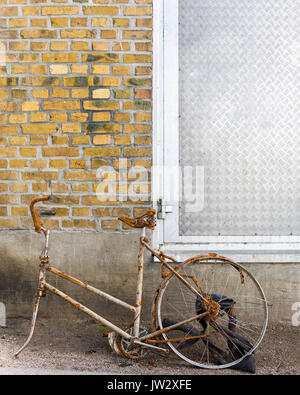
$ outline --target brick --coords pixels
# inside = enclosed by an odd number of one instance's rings
[[[113,147],[111,148],[85,148],[84,151],[84,156],[89,157],[96,157],[94,156],[103,157],[111,157],[120,156],[120,149],[118,148]]]
[[[74,122],[84,122],[86,121],[88,117],[88,113],[72,113],[71,116],[71,120]]]
[[[131,118],[131,114],[129,113],[115,113],[114,116],[115,121],[118,122],[130,122]]]
[[[78,6],[63,6],[59,5],[61,6],[42,6],[41,9],[42,12],[40,13],[43,15],[73,15],[78,13]]]
[[[4,170],[0,170],[0,180],[17,180],[18,178],[18,172],[14,171]]]
[[[148,112],[144,112],[146,113],[136,113],[134,114],[134,118],[135,122],[151,122],[152,120],[152,113]]]
[[[19,202],[19,196],[17,195],[0,195],[0,204],[18,204]]]
[[[152,7],[150,6],[131,6],[127,7],[124,7],[124,15],[133,16],[139,16],[152,15]]]
[[[87,39],[96,38],[97,33],[96,30],[78,29],[63,29],[65,30],[61,30],[60,35],[62,39],[67,39],[65,38],[74,39]]]
[[[50,49],[53,51],[63,51],[68,50],[68,42],[66,41],[52,41],[50,44]]]
[[[49,164],[49,168],[66,168],[67,166],[67,161],[65,159],[62,159],[58,160],[50,160]]]
[[[81,124],[66,124],[62,125],[62,132],[65,133],[81,133]]]
[[[25,114],[10,114],[8,118],[10,124],[11,123],[25,123],[27,120],[27,115]]]
[[[83,106],[84,110],[99,110],[97,111],[104,110],[119,110],[120,106],[120,103],[117,101],[106,101],[98,100],[95,100],[91,101],[85,101],[83,102]]]
[[[125,40],[152,40],[152,31],[150,30],[124,30],[122,34],[122,38]]]
[[[1,6],[0,11],[0,16],[14,16],[18,15],[18,8],[16,7],[5,7]]]
[[[48,98],[49,96],[49,91],[45,89],[33,89],[31,92],[32,97],[35,98]]]
[[[92,95],[94,99],[106,99],[110,98],[110,90],[108,89],[94,89]]]
[[[71,65],[71,72],[74,74],[88,74],[88,65],[82,65],[74,64],[76,65]]]
[[[120,59],[119,54],[113,53],[90,53],[88,54],[83,54],[82,57],[82,61],[85,62],[92,62],[111,63],[119,63]]]
[[[44,101],[43,105],[43,109],[46,110],[79,110],[80,108],[80,102],[78,101],[73,101],[70,100],[66,101]]]
[[[48,47],[48,43],[46,42],[31,42],[30,45],[30,49],[33,51],[46,51]]]
[[[90,185],[88,184],[84,184],[80,183],[80,184],[73,183],[72,186],[72,192],[77,193],[90,192]]]
[[[46,145],[48,142],[48,137],[46,136],[30,136],[30,144],[33,145]]]
[[[85,135],[81,135],[79,136],[72,136],[71,140],[71,144],[74,145],[86,145],[90,144],[90,137]]]
[[[28,161],[26,160],[20,159],[16,159],[14,160],[10,160],[10,164],[9,162],[10,168],[22,168],[27,167],[27,165]]]
[[[46,148],[42,148],[42,155],[45,157],[59,157],[57,156],[72,157],[79,156],[79,148],[75,147],[50,147]]]
[[[56,125],[40,124],[32,124],[30,125],[22,125],[22,133],[25,134],[53,134],[57,132],[57,129]]]
[[[10,191],[13,192],[28,192],[28,184],[23,182],[18,182],[10,184]]]
[[[52,97],[55,98],[68,98],[69,96],[69,90],[67,89],[58,88],[54,88],[52,91]]]
[[[7,168],[8,166],[8,161],[3,159],[0,159],[0,168]]]
[[[0,216],[7,216],[7,207],[1,206],[0,209]],[[1,190],[1,185],[0,188]]]
[[[92,27],[109,27],[109,19],[107,18],[103,18],[103,17],[101,18],[92,18]]]
[[[32,191],[35,192],[48,192],[49,187],[47,183],[32,183]]]
[[[16,219],[14,218],[6,219],[0,218],[0,228],[10,229],[17,228],[19,227],[19,223],[17,217]]]
[[[123,58],[123,62],[126,63],[152,63],[152,55],[142,54],[124,54]]]
[[[69,141],[69,140],[68,136],[53,136],[51,137],[52,141],[52,144],[55,145],[68,145]]]
[[[123,103],[123,110],[133,110],[150,111],[152,108],[152,102],[150,101],[129,101]]]
[[[15,90],[11,90],[11,97],[15,99],[23,99],[27,97],[27,92],[26,90],[16,89]]]
[[[43,113],[31,113],[29,116],[30,122],[46,122],[47,120],[47,114]]]
[[[117,124],[109,123],[108,124],[104,123],[89,123],[85,125],[85,132],[88,133],[120,133],[121,131],[121,125]]]
[[[119,13],[119,7],[115,6],[83,6],[83,11],[85,15],[118,15]]]
[[[15,206],[17,207],[12,207],[11,210],[11,215],[14,216],[27,216],[28,214],[28,208],[23,206],[21,207]]]
[[[72,169],[83,169],[87,168],[87,164],[85,160],[81,159],[72,159],[70,160],[69,161],[69,168]]]
[[[110,73],[110,69],[109,66],[105,65],[101,65],[95,64],[97,65],[92,65],[92,73],[95,74],[108,74]]]
[[[52,192],[55,193],[69,193],[69,186],[68,184],[56,183],[54,184],[52,184]]]
[[[112,67],[112,71],[114,75],[130,75],[131,71],[131,70],[130,66],[118,65]]]
[[[96,229],[96,225],[94,221],[93,220],[81,219],[71,219],[73,220],[67,219],[69,220],[62,220],[62,227],[65,228],[75,228],[88,229],[86,228]]]
[[[93,144],[98,145],[107,145],[111,144],[112,139],[110,135],[98,135],[93,137]]]
[[[114,144],[117,145],[130,145],[131,143],[131,138],[129,136],[125,136],[119,135],[121,136],[114,136]]]
[[[36,157],[36,152],[37,154],[36,148],[20,148],[19,152],[22,157]]]
[[[75,216],[89,216],[90,210],[90,208],[86,207],[74,207],[72,210],[72,215]]]
[[[54,30],[42,30],[36,29],[38,30],[23,30],[20,32],[20,36],[24,39],[48,39],[57,38],[57,32]]]
[[[96,208],[92,210],[92,213],[94,217],[109,217],[110,215],[110,208]]]
[[[13,18],[15,19],[10,19],[9,23],[9,27],[15,27],[17,28],[22,27],[26,27],[27,25],[27,20],[24,18]],[[0,12],[1,14],[1,10]]]
[[[123,78],[123,83],[125,86],[140,87],[148,86],[152,86],[152,79],[146,78],[134,77],[131,77],[127,78]]]
[[[113,45],[112,50],[115,51],[130,51],[131,47],[130,43],[128,42],[127,42],[121,41],[123,42],[118,42]]]
[[[46,160],[37,159],[29,161],[31,162],[30,164],[30,168],[34,168],[38,169],[47,168],[48,166],[47,167],[47,162]]]
[[[102,229],[109,230],[107,229],[114,230],[119,229],[120,225],[118,220],[103,220],[102,219],[101,224]]]
[[[151,133],[152,130],[152,126],[147,124],[126,124],[128,125],[124,125],[124,133],[137,133],[144,134]]]
[[[30,22],[30,26],[33,27],[46,27],[48,26],[48,22],[47,19],[39,18],[41,19],[31,19]]]
[[[74,53],[71,52],[67,53],[48,53],[42,54],[42,61],[46,63],[72,63],[77,62],[78,58],[77,53]]]
[[[129,27],[130,21],[128,18],[113,18],[113,26],[116,27],[122,27],[124,28]]]
[[[50,112],[49,117],[50,122],[55,122],[53,123],[60,122],[66,122],[68,118],[68,115],[65,113],[51,113]],[[58,128],[57,129],[58,131]]]
[[[50,73],[53,74],[67,74],[68,72],[68,65],[50,65]]]
[[[132,91],[129,89],[115,89],[113,90],[114,98],[117,99],[130,99],[132,95]]]
[[[120,79],[115,77],[103,77],[103,83],[102,81],[103,86],[119,86],[120,84]]]
[[[33,171],[29,172],[27,171],[22,173],[22,179],[25,180],[46,180],[48,181],[53,180],[57,180],[58,178],[58,174],[57,172],[45,171]]]
[[[94,112],[92,115],[92,121],[95,122],[106,122],[110,121],[111,117],[109,112]]]
[[[133,148],[125,147],[124,150],[124,156],[127,157],[127,156],[134,157],[136,156],[143,157],[151,156],[152,154],[152,149],[150,148]]]
[[[16,157],[17,155],[17,149],[14,147],[0,147],[0,157]]]
[[[38,111],[39,109],[39,102],[35,102],[31,101],[33,102],[23,102],[22,105],[22,111]]]
[[[70,181],[93,181],[97,180],[97,175],[95,171],[77,171],[73,170],[75,171],[65,171],[64,174],[64,179]]]
[[[68,27],[68,18],[51,18],[51,27]]]

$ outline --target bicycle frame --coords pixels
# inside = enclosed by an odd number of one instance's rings
[[[39,221],[39,233],[43,233],[45,237],[45,243],[44,248],[40,257],[40,263],[39,280],[33,313],[30,333],[25,343],[13,356],[17,356],[28,344],[32,338],[35,327],[38,310],[41,297],[48,291],[52,292],[79,310],[89,315],[97,321],[122,337],[129,340],[133,343],[168,353],[167,349],[156,346],[149,343],[165,343],[165,340],[158,339],[158,336],[169,331],[173,330],[182,325],[192,321],[201,319],[211,314],[210,305],[200,292],[193,287],[178,273],[178,269],[172,267],[166,260],[166,257],[177,264],[176,260],[154,250],[147,244],[147,240],[145,236],[145,228],[142,228],[142,233],[140,239],[140,248],[138,258],[138,273],[136,293],[136,302],[135,306],[131,305],[124,301],[67,274],[49,265],[49,259],[48,254],[50,230],[46,229]],[[145,248],[157,257],[162,264],[162,268],[167,268],[170,272],[164,275],[165,277],[169,275],[175,275],[208,305],[208,310],[187,320],[179,322],[168,327],[154,331],[142,337],[139,338],[141,317],[144,267],[144,256]],[[46,281],[46,274],[48,271],[62,278],[70,281],[130,311],[134,314],[133,331],[133,336],[127,332],[72,298],[47,282]],[[205,333],[204,335],[192,336],[189,338],[198,338],[209,337]]]

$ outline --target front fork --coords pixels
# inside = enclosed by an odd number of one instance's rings
[[[42,227],[41,229],[45,236],[45,245],[40,257],[40,261],[39,280],[35,300],[33,311],[31,326],[30,332],[28,337],[26,341],[22,347],[18,351],[14,353],[14,357],[17,357],[29,343],[31,341],[34,331],[41,297],[46,295],[45,294],[46,271],[49,263],[48,251],[50,231]]]

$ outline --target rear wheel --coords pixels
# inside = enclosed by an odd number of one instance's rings
[[[157,300],[157,318],[160,329],[165,328],[211,310],[208,316],[185,323],[173,330],[163,333],[164,339],[168,341],[169,347],[180,357],[190,364],[204,368],[215,369],[231,367],[239,363],[248,355],[252,354],[263,338],[267,324],[267,303],[262,289],[252,274],[242,266],[226,258],[212,255],[208,255],[186,261],[178,272],[191,287],[186,284],[174,274],[170,274],[162,283]]]

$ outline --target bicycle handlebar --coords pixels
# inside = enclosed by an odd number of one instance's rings
[[[39,217],[41,213],[37,213],[34,207],[36,203],[47,201],[49,201],[58,202],[59,200],[57,197],[50,195],[49,196],[39,197],[32,200],[30,204],[30,210],[36,232],[39,233],[41,232],[41,227],[42,229],[43,225]],[[45,211],[41,214],[48,215],[55,215],[55,211]]]

